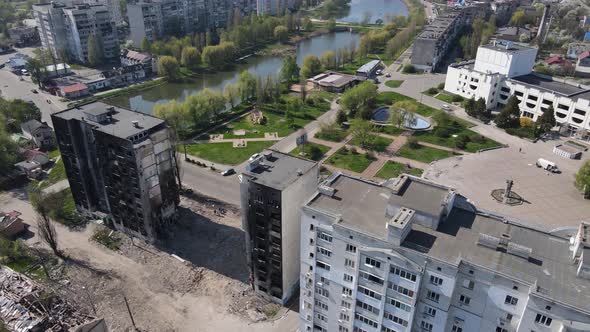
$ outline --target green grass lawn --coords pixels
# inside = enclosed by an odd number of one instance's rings
[[[234,148],[231,142],[194,144],[186,145],[186,149],[188,154],[217,163],[229,165],[236,165],[241,163],[249,158],[254,154],[259,152],[275,143],[274,141],[261,141],[259,142],[248,142],[246,147],[242,148]]]
[[[59,192],[55,192],[45,195],[45,201],[49,207],[49,216],[54,220],[70,228],[76,228],[84,225],[86,221],[77,211],[73,197],[70,188],[67,188]]]
[[[393,141],[392,139],[375,135],[376,136],[375,140],[369,149],[372,150],[376,151],[381,152],[385,151],[386,149]],[[352,145],[359,146],[360,148],[360,145],[357,139],[353,139],[348,143]]]
[[[397,154],[402,157],[419,161],[426,163],[429,163],[436,160],[447,158],[453,156],[453,153],[448,151],[438,149],[424,146],[414,149],[410,148],[408,144],[407,143],[398,150]]]
[[[330,126],[332,127],[323,128],[318,132],[315,135],[316,138],[328,141],[336,142],[340,142],[344,140],[348,134],[348,132],[347,131],[340,128],[334,127],[336,126]]]
[[[60,157],[60,159],[53,167],[51,171],[41,185],[41,188],[45,188],[50,186],[62,180],[67,179],[67,176],[65,172],[65,167],[63,163],[63,161]]]
[[[401,86],[404,81],[405,80],[388,80],[390,81],[386,81],[385,84],[388,87],[393,88],[397,88]]]
[[[294,115],[293,127],[285,121],[283,111],[277,112],[274,105],[262,105],[262,111],[266,121],[264,124],[255,124],[249,119],[248,115],[242,117],[237,120],[219,128],[208,134],[223,134],[225,138],[264,138],[264,133],[277,132],[280,137],[287,136],[296,130],[301,128],[311,121],[317,118],[330,108],[328,103],[324,102],[317,106],[305,105],[302,112]],[[233,131],[240,129],[246,130],[246,134],[241,136],[234,135]],[[282,109],[285,105],[279,104],[278,108]]]
[[[447,103],[449,103],[449,104],[453,102],[453,96],[450,95],[445,93],[439,93],[435,98]]]
[[[354,172],[361,173],[371,164],[373,160],[369,158],[369,156],[365,154],[361,154],[353,153],[345,148],[342,148],[335,153],[325,162],[336,167],[349,170]]]
[[[59,149],[55,148],[57,149],[51,150],[53,151],[48,151],[47,153],[50,159],[53,159],[59,156],[60,156],[60,152]]]
[[[410,97],[391,91],[383,92],[378,94],[377,101],[377,105],[391,105],[397,102],[402,101],[409,101],[416,105],[417,109],[416,108],[416,113],[426,117],[432,116],[434,114],[441,111],[425,105],[418,102],[414,99]]]
[[[391,135],[397,136],[404,132],[406,130],[403,128],[399,128],[395,126],[381,126],[377,125],[373,127],[375,132],[379,132]]]
[[[318,144],[309,142],[304,145],[303,150],[303,151],[306,155],[302,155],[300,154],[301,150],[301,147],[297,147],[288,153],[295,156],[307,158],[312,160],[317,161],[321,160],[324,156],[330,149],[330,147],[320,144]],[[322,153],[318,153],[314,155],[311,150],[315,147]]]
[[[376,176],[383,179],[386,179],[398,177],[400,174],[405,173],[416,176],[420,177],[424,171],[419,168],[408,168],[408,166],[404,164],[392,161],[387,161],[385,165],[380,169]]]

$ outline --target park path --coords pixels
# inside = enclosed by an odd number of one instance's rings
[[[441,150],[447,151],[455,153],[459,153],[464,155],[471,154],[471,152],[468,152],[464,150],[456,149],[443,146],[425,142],[421,141],[418,141],[419,144],[423,146],[434,148]]]
[[[285,137],[274,136],[276,137],[272,137],[250,138],[241,138],[221,139],[197,140],[193,142],[195,143],[225,143],[229,142],[233,143],[248,142],[269,141],[279,141],[283,139]]]

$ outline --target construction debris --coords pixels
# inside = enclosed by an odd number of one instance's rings
[[[18,332],[38,331],[59,332],[71,331],[80,332],[107,332],[106,326],[103,321],[79,311],[72,305],[27,277],[5,266],[0,265],[0,318],[9,329]]]

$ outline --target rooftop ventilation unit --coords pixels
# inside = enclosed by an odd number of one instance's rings
[[[335,193],[335,189],[332,187],[328,186],[324,184],[322,184],[318,186],[318,191],[322,194],[331,197],[333,197]]]
[[[500,246],[501,240],[497,237],[486,234],[484,234],[480,233],[479,238],[477,244],[495,250]]]
[[[135,120],[132,121],[133,127],[138,128],[139,128],[139,121]]]
[[[509,243],[507,247],[507,252],[513,255],[527,259],[529,258],[532,252],[532,249],[518,244],[513,243]]]

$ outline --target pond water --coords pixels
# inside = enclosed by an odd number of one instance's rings
[[[414,130],[424,130],[430,128],[431,124],[428,120],[416,114],[412,113],[413,114],[407,114],[405,118],[404,127]],[[372,121],[380,125],[386,125],[388,121],[390,116],[390,112],[389,107],[385,106],[376,109],[373,113],[372,117]]]
[[[247,59],[242,63],[235,66],[234,70],[212,74],[202,74],[189,82],[181,83],[166,83],[156,87],[141,91],[137,91],[111,98],[106,101],[111,104],[146,113],[152,113],[155,103],[165,103],[172,100],[182,101],[190,95],[198,92],[206,88],[222,91],[226,84],[235,82],[243,70],[247,70],[256,76],[266,77],[270,75],[275,76],[279,74],[283,59],[275,56],[254,56]],[[360,37],[358,33],[344,32],[336,32],[312,38],[299,43],[297,47],[297,61],[300,66],[305,56],[311,54],[320,55],[328,50],[335,50],[345,47],[349,47],[352,42],[358,44]]]
[[[368,23],[374,23],[379,19],[386,21],[386,16],[393,16],[400,15],[407,16],[409,12],[405,3],[400,0],[351,0],[350,5],[350,9],[345,16],[336,17],[337,21],[353,22],[357,23],[362,22],[365,16],[369,18]]]

